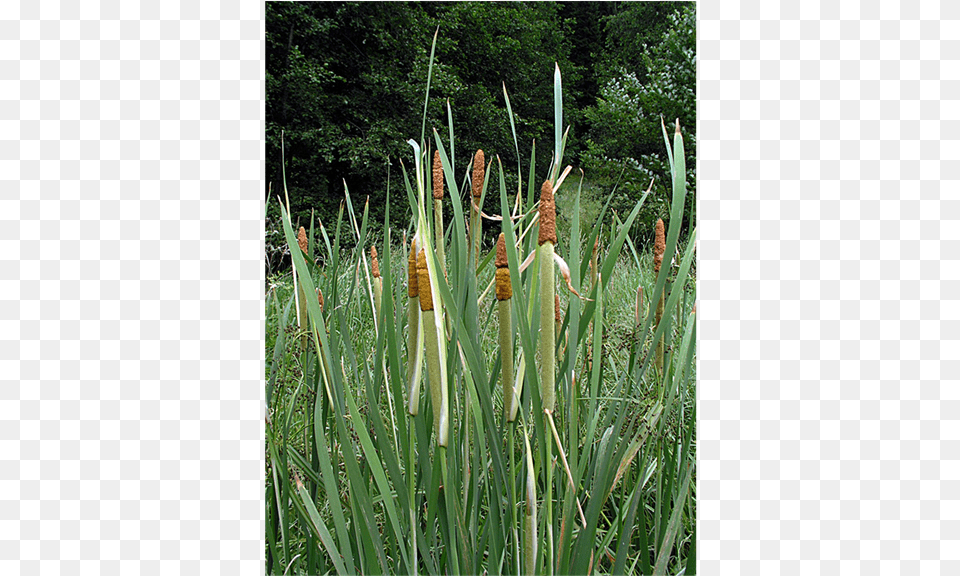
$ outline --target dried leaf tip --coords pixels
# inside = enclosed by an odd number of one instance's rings
[[[659,273],[665,252],[665,239],[664,224],[662,219],[658,219],[655,226],[654,259],[654,266],[655,272]]]
[[[430,284],[425,252],[422,248],[417,255],[418,288],[419,294],[420,307],[422,311],[429,311],[434,309],[432,298],[431,286]]]
[[[472,181],[472,193],[473,197],[478,198],[481,196],[482,192],[485,170],[485,161],[483,149],[478,149],[475,155],[473,164]]]
[[[498,238],[496,246],[496,253],[495,264],[496,268],[505,268],[508,266],[508,262],[505,245],[505,236],[502,232]]]
[[[306,255],[309,251],[307,236],[304,227],[301,226],[298,231],[298,243],[300,248]]]
[[[538,245],[542,245],[546,242],[557,243],[556,228],[556,210],[552,184],[550,180],[546,180],[543,184],[541,189],[539,211],[540,221],[538,237]]]
[[[419,296],[418,275],[417,260],[416,243],[415,239],[411,239],[410,251],[408,259],[408,298],[415,298]]]
[[[680,126],[678,117],[675,121],[676,129],[676,134],[679,135],[680,135]]]
[[[432,177],[433,175],[433,198],[438,199],[443,199],[443,173],[439,150],[435,150],[433,160]]]
[[[370,250],[372,262],[371,269],[372,267],[372,274],[374,278],[379,278],[380,274],[378,258],[378,254],[375,246],[371,246],[371,250]]]

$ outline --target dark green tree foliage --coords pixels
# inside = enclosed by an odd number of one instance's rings
[[[433,127],[447,139],[446,101],[450,100],[457,137],[455,168],[460,179],[478,148],[483,149],[489,162],[499,155],[508,171],[508,186],[514,188],[516,153],[502,93],[505,83],[516,119],[525,180],[531,142],[537,139],[537,172],[545,175],[552,151],[554,62],[563,72],[566,120],[571,126],[566,157],[607,194],[624,166],[629,166],[620,198],[624,206],[640,194],[652,170],[662,188],[670,180],[662,162],[663,146],[658,117],[680,118],[692,159],[694,148],[694,19],[692,4],[619,2],[266,2],[266,26],[266,175],[275,196],[282,195],[280,132],[286,150],[286,178],[294,219],[308,226],[311,209],[328,226],[334,225],[346,181],[358,207],[369,195],[371,224],[376,231],[382,219],[388,178],[391,197],[405,195],[399,161],[410,164],[411,152],[405,141],[420,138],[430,45],[439,26],[426,128],[429,146]],[[392,225],[405,229],[411,214],[391,210]],[[670,101],[677,95],[671,84],[683,86],[682,100]],[[680,8],[690,15],[677,19]]]
[[[491,159],[499,154],[506,162],[514,162],[516,156],[502,93],[504,82],[511,96],[522,153],[527,155],[533,138],[545,138],[552,129],[552,75],[555,62],[568,69],[568,47],[554,3],[305,3],[267,2],[266,7],[266,172],[276,191],[281,190],[280,133],[284,133],[287,184],[295,217],[305,222],[312,207],[326,224],[334,219],[342,196],[344,179],[356,199],[369,195],[372,221],[381,221],[389,166],[391,195],[404,195],[399,160],[409,161],[410,151],[406,139],[420,137],[430,44],[438,25],[439,31],[427,122],[428,138],[433,127],[446,134],[446,102],[449,98],[457,133],[456,165],[459,177],[478,147]],[[395,214],[395,225],[405,226],[409,214]],[[544,172],[550,150],[540,148]]]
[[[627,2],[621,12],[606,20],[608,47],[622,42],[622,50],[603,64],[610,75],[600,89],[594,105],[586,109],[587,138],[581,160],[584,168],[594,181],[608,188],[620,181],[614,206],[621,210],[627,209],[650,183],[651,177],[654,182],[654,202],[650,202],[639,220],[650,232],[657,217],[667,217],[670,177],[661,125],[662,116],[671,139],[678,118],[685,139],[688,188],[695,193],[696,121],[696,29],[695,4],[689,3],[675,4],[661,25],[648,28],[661,30],[656,40],[639,34],[638,23],[645,21],[644,14],[663,7]],[[694,219],[695,194],[689,194],[684,219]]]

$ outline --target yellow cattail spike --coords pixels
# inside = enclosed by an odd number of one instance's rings
[[[411,238],[410,249],[408,260],[408,298],[415,298],[419,295],[416,241],[415,238]]]
[[[380,278],[380,274],[378,258],[378,253],[375,246],[371,246],[370,250],[372,262],[371,269],[372,267],[372,276],[375,278]]]
[[[432,311],[434,307],[428,269],[427,267],[425,250],[421,249],[417,255],[418,294],[420,303],[421,311]]]

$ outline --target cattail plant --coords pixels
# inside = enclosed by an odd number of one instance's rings
[[[472,195],[471,208],[470,236],[472,249],[475,258],[474,267],[478,266],[479,262],[479,257],[481,234],[481,199],[485,174],[485,161],[483,149],[478,149],[474,157],[472,175],[472,186],[471,191]]]
[[[511,422],[515,419],[517,410],[514,394],[513,335],[511,320],[511,307],[512,289],[507,257],[505,235],[501,233],[497,241],[495,262],[496,270],[496,297],[498,301],[499,339],[501,355],[501,379],[503,390],[504,417],[506,422]]]
[[[541,360],[541,396],[546,429],[555,407],[556,392],[555,387],[555,350],[556,344],[555,299],[549,297],[555,294],[554,259],[555,245],[557,241],[556,230],[556,210],[552,184],[550,180],[545,180],[541,188],[539,211],[540,222],[538,236],[540,267],[539,273],[540,291],[540,340],[539,345]],[[548,573],[552,574],[553,560],[553,537],[552,492],[553,485],[552,438],[547,434],[545,438],[547,476],[545,505],[546,509],[548,548]]]
[[[425,250],[421,249],[417,255],[418,287],[420,307],[424,328],[425,355],[434,416],[434,422],[437,433],[438,445],[443,447],[447,446],[449,425],[448,421],[447,390],[441,379],[440,346],[438,331],[434,329],[435,317],[434,303]]]
[[[538,236],[540,268],[540,352],[542,365],[541,394],[543,409],[552,412],[555,408],[555,348],[556,344],[555,299],[549,297],[555,295],[554,257],[555,242],[557,242],[556,229],[556,211],[552,183],[546,179],[541,188],[539,212],[540,222]]]
[[[371,270],[373,278],[373,292],[376,317],[378,322],[381,314],[382,298],[382,279],[380,274],[378,254],[375,246],[371,246],[370,252],[371,256]]]
[[[695,569],[695,405],[696,320],[692,311],[671,324],[675,304],[687,309],[688,274],[695,251],[691,237],[669,284],[666,271],[634,312],[643,322],[637,333],[648,334],[662,290],[665,304],[659,331],[673,336],[661,375],[664,393],[650,404],[641,385],[655,370],[647,340],[609,331],[609,353],[599,362],[605,316],[629,317],[629,296],[611,298],[607,285],[626,296],[637,287],[609,281],[642,207],[640,203],[599,241],[581,244],[580,210],[571,210],[570,268],[558,254],[554,195],[564,194],[562,102],[558,69],[555,79],[556,148],[539,194],[539,216],[534,213],[536,154],[531,152],[529,179],[505,172],[499,159],[488,174],[482,157],[455,172],[452,112],[448,137],[435,129],[434,142],[410,140],[417,168],[403,177],[415,222],[403,237],[408,277],[408,311],[404,319],[391,255],[400,243],[399,234],[390,239],[392,200],[384,206],[384,244],[371,250],[366,206],[360,221],[347,192],[341,215],[347,223],[315,245],[309,227],[299,233],[289,220],[289,203],[280,206],[284,237],[294,260],[294,285],[284,279],[268,296],[268,339],[266,415],[266,573],[271,574],[691,574]],[[479,200],[485,184],[496,190],[500,215],[493,281],[483,293],[475,280],[481,242]],[[662,261],[677,245],[685,193],[682,145],[678,135],[671,163],[674,190]],[[455,176],[470,178],[475,172],[469,216],[460,201],[446,206],[449,232],[444,243],[443,186],[455,191]],[[308,305],[301,322],[320,363],[288,353],[301,348],[296,324],[302,301]],[[506,181],[530,182],[511,212]],[[503,391],[503,421],[490,412],[498,392],[490,387],[499,376]],[[491,326],[488,292],[496,287],[497,327]],[[319,371],[327,395],[308,394]],[[540,387],[521,405],[523,381]],[[318,249],[327,251],[320,274],[312,258]],[[421,400],[431,403],[430,415],[418,416]],[[499,351],[501,375],[489,372]],[[314,277],[324,278],[327,290],[321,293]],[[564,281],[572,297],[558,298]],[[374,281],[360,285],[366,267]],[[334,313],[324,314],[324,295]],[[443,336],[447,318],[455,327]],[[536,262],[539,271],[522,273]]]
[[[666,245],[665,236],[664,223],[662,219],[658,219],[655,226],[654,259],[654,267],[655,275],[659,274],[663,259]],[[662,336],[657,344],[655,356],[655,365],[659,373],[662,373],[664,357],[664,344],[665,336]],[[656,304],[654,331],[660,324],[664,310],[664,294],[662,293]]]

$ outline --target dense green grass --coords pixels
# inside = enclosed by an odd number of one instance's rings
[[[382,313],[375,315],[369,256],[368,207],[354,206],[348,191],[336,223],[310,225],[307,253],[300,251],[284,202],[280,202],[283,233],[291,251],[295,274],[270,277],[267,298],[266,570],[270,574],[382,573],[477,574],[695,573],[696,431],[693,241],[679,242],[685,189],[680,127],[670,139],[664,126],[666,147],[677,152],[664,264],[656,278],[648,249],[635,246],[629,238],[643,198],[629,215],[615,215],[600,206],[593,221],[581,221],[582,181],[561,169],[565,139],[557,69],[554,161],[550,167],[521,166],[518,146],[517,171],[527,176],[525,189],[506,190],[502,159],[488,159],[483,190],[485,212],[515,217],[483,223],[505,233],[513,295],[510,301],[520,407],[516,423],[503,417],[497,318],[493,289],[493,253],[474,254],[464,219],[470,191],[470,166],[454,165],[454,125],[411,144],[415,159],[403,174],[408,198],[387,201],[385,223],[391,210],[409,211],[411,221],[405,241],[385,224],[386,237],[378,246],[383,284]],[[419,334],[432,330],[441,344],[437,369],[422,371],[416,389],[406,380],[409,363],[424,362],[423,339],[408,347],[407,245],[413,234],[426,254],[437,322],[418,322]],[[572,205],[560,230],[556,251],[568,267],[570,288],[561,273],[554,285],[541,286],[536,193],[545,177],[553,183],[559,201]],[[434,248],[432,202],[427,200],[433,146],[440,150],[444,180],[454,215],[444,234],[446,260],[440,261]],[[555,344],[540,348],[540,303],[552,303],[555,292],[561,297],[562,321]],[[431,388],[448,398],[449,442],[441,442],[433,415]],[[556,411],[543,410],[541,384],[555,379]],[[661,338],[667,353],[662,374],[655,369],[652,352]],[[591,281],[590,250],[599,237],[598,282]],[[555,373],[545,379],[542,349],[555,351]],[[653,323],[654,302],[663,294],[667,309],[659,328]],[[298,294],[306,294],[302,325],[298,325]],[[407,411],[412,388],[418,415]],[[644,304],[637,310],[637,287],[643,288]],[[318,286],[325,297],[322,310],[315,296]],[[534,262],[521,273],[527,255]]]

